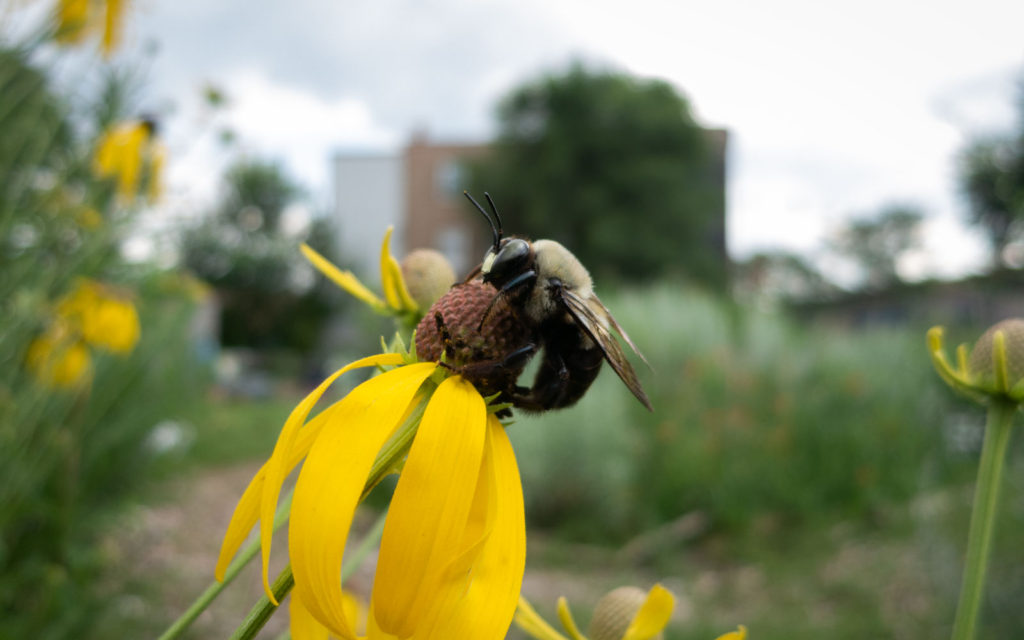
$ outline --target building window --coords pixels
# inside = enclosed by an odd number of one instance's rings
[[[435,176],[436,186],[439,193],[448,197],[456,197],[461,195],[462,191],[469,187],[465,182],[467,177],[465,168],[460,161],[454,160],[443,161]]]
[[[464,274],[468,269],[469,238],[465,229],[455,226],[448,226],[438,232],[436,245],[449,261],[457,274]]]

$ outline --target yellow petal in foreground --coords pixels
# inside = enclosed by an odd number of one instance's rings
[[[329,633],[327,628],[320,624],[304,605],[300,597],[292,593],[289,603],[290,631],[293,640],[329,640]]]
[[[344,398],[311,447],[296,484],[289,528],[289,549],[295,581],[295,592],[314,616],[336,636],[347,639],[353,637],[352,625],[345,615],[340,578],[345,545],[352,519],[366,480],[378,452],[397,427],[416,391],[435,368],[434,363],[420,363],[397,368],[361,384]],[[267,484],[272,481],[268,470]]]
[[[648,593],[646,600],[633,619],[622,640],[646,640],[653,637],[662,631],[668,623],[674,607],[674,597],[670,592],[659,584],[655,584]]]
[[[215,576],[218,581],[223,581],[225,573],[232,559],[254,525],[259,521],[260,505],[267,467],[266,462],[257,472],[245,490],[236,507],[224,538],[215,571]],[[285,466],[286,477],[307,454],[314,440],[339,403],[335,403],[320,413],[300,429],[291,450],[291,454]]]
[[[445,583],[436,595],[428,625],[412,636],[417,639],[442,640],[453,638],[503,638],[512,622],[519,596],[525,564],[526,544],[522,488],[514,453],[504,428],[492,413],[488,418],[483,475],[490,478],[494,485],[493,498],[493,525],[470,569],[447,575]]]
[[[483,399],[471,384],[458,376],[446,378],[434,393],[423,417],[391,502],[382,540],[374,588],[374,614],[382,630],[406,638],[416,630],[439,586],[444,569],[454,558],[467,523],[479,475],[484,446],[486,411]]]

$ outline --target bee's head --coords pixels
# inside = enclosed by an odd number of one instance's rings
[[[534,255],[533,250],[529,242],[521,238],[507,238],[500,241],[499,245],[488,249],[481,266],[481,271],[484,281],[499,287],[515,277],[531,268]]]
[[[531,268],[534,254],[530,243],[520,238],[503,238],[503,232],[501,220],[495,205],[489,194],[485,192],[485,196],[494,215],[493,219],[467,191],[463,193],[488,221],[492,229],[493,237],[493,243],[485,255],[481,268],[481,272],[484,281],[499,287],[518,275]]]

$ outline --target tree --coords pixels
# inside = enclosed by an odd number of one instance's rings
[[[874,216],[851,221],[839,232],[830,245],[833,250],[851,260],[860,271],[866,288],[881,289],[900,281],[898,270],[898,260],[909,250],[920,246],[920,225],[924,215],[917,206],[902,204],[892,204],[884,207]]]
[[[959,176],[961,189],[967,201],[969,222],[981,228],[989,238],[992,266],[996,268],[1006,265],[1005,251],[1009,244],[1024,235],[1024,78],[1022,78],[1018,98],[1018,120],[1016,133],[975,139],[961,152],[959,159]]]
[[[490,191],[505,215],[507,227],[527,236],[553,238],[568,246],[590,270],[642,280],[675,269],[696,280],[722,288],[726,277],[722,218],[724,207],[722,178],[711,171],[706,132],[695,123],[687,100],[666,82],[640,79],[623,73],[593,70],[577,62],[566,73],[546,75],[515,90],[499,104],[500,133],[492,152],[472,168],[474,191]]]
[[[733,283],[735,292],[742,298],[764,300],[768,301],[779,300],[799,301],[825,298],[836,294],[838,289],[811,264],[801,256],[790,252],[778,250],[758,253],[735,265]]]
[[[225,176],[224,196],[202,224],[185,232],[182,239],[182,261],[187,268],[216,289],[221,303],[221,342],[227,346],[282,347],[308,352],[317,344],[321,328],[337,298],[330,288],[318,284],[307,291],[297,284],[299,271],[307,268],[298,251],[299,239],[286,235],[281,228],[282,215],[287,206],[295,201],[302,190],[274,163],[261,160],[242,160],[229,168]],[[325,220],[318,220],[311,225],[307,240],[326,256],[334,255],[329,239],[334,236]]]

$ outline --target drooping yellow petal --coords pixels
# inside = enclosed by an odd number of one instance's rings
[[[296,640],[329,640],[329,630],[318,622],[305,606],[298,594],[294,593],[290,596],[289,609],[291,639]]]
[[[399,263],[390,253],[390,239],[393,232],[393,226],[389,226],[386,230],[382,244],[380,259],[382,286],[387,303],[392,309],[407,311],[417,311],[418,306],[409,293],[403,277]]]
[[[434,608],[425,627],[417,630],[413,640],[446,640],[452,638],[501,638],[505,636],[516,610],[524,570],[526,546],[522,488],[513,450],[502,425],[492,413],[488,420],[486,446],[483,463],[486,469],[482,475],[491,478],[495,486],[495,510],[493,527],[470,570],[461,576],[449,574],[434,598]]]
[[[269,585],[268,567],[273,529],[273,520],[282,483],[290,470],[286,463],[291,459],[291,452],[298,432],[304,423],[310,411],[330,385],[339,377],[346,372],[356,368],[375,366],[397,365],[403,363],[403,357],[399,354],[380,354],[356,361],[337,371],[325,380],[299,403],[285,422],[272,454],[266,465],[266,474],[261,493],[261,501],[259,514],[264,587],[271,601],[277,604]]]
[[[91,377],[91,357],[87,348],[80,342],[72,339],[64,332],[58,329],[49,331],[31,342],[26,354],[26,365],[39,381],[51,387],[70,388],[89,381]]]
[[[58,42],[65,44],[73,44],[79,42],[85,34],[89,9],[89,0],[59,0],[56,7],[55,18],[55,36]]]
[[[622,640],[648,640],[662,631],[668,623],[674,607],[674,596],[666,589],[659,584],[655,584],[649,591],[646,600],[631,622],[624,635]]]
[[[108,56],[112,53],[119,43],[121,35],[121,25],[123,21],[124,7],[128,0],[105,0],[105,6],[104,27],[101,48],[104,56]]]
[[[155,142],[150,145],[149,164],[149,174],[147,188],[147,198],[150,203],[154,203],[159,201],[163,193],[163,170],[166,163],[166,151],[163,145]]]
[[[372,601],[374,614],[382,630],[403,637],[408,637],[416,630],[436,595],[445,569],[457,555],[472,504],[484,449],[486,408],[483,398],[470,383],[456,375],[444,380],[434,393],[423,417],[393,496],[382,539]]]
[[[718,637],[716,640],[746,640],[747,636],[747,629],[744,625],[739,625],[736,631],[729,632]]]
[[[302,244],[300,248],[305,257],[311,262],[316,269],[351,295],[370,306],[375,310],[381,312],[386,310],[387,304],[366,287],[349,271],[342,271],[321,255],[306,244]]]
[[[99,176],[116,178],[118,195],[124,199],[129,199],[135,196],[138,190],[139,176],[143,160],[144,146],[150,138],[149,130],[142,122],[134,121],[120,124],[106,131],[100,138],[94,158],[95,171]]]
[[[83,338],[92,345],[118,354],[128,354],[136,345],[140,336],[140,324],[138,314],[133,303],[129,300],[116,298],[110,295],[104,295],[96,300],[95,305],[83,314],[81,329]]]
[[[525,598],[520,597],[514,619],[515,624],[526,633],[538,640],[569,640],[548,624],[536,611]]]
[[[231,561],[255,524],[259,520],[260,504],[266,473],[266,462],[257,472],[245,490],[236,507],[224,537],[214,575],[218,581],[223,581],[225,573]],[[312,419],[299,431],[291,450],[291,455],[286,466],[286,477],[306,455],[319,432],[328,421],[332,412],[341,401],[330,406]]]
[[[394,369],[359,385],[341,401],[310,450],[295,487],[289,531],[289,550],[295,582],[295,590],[311,613],[336,636],[347,640],[354,637],[352,622],[346,617],[340,582],[340,575],[345,545],[352,519],[366,480],[378,451],[393,433],[420,385],[436,369],[434,363],[418,363]]]
[[[557,613],[562,624],[572,640],[586,640],[578,628],[573,617],[566,598],[563,596],[558,598],[557,607]]]

